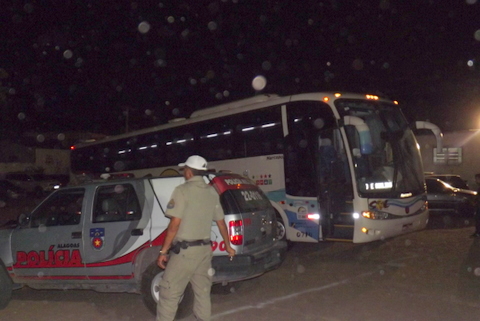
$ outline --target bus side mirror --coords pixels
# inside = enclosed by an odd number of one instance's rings
[[[443,134],[437,125],[434,124],[429,122],[423,121],[416,121],[415,124],[415,129],[427,129],[431,131],[435,136],[436,140],[436,153],[439,154],[443,153]]]
[[[360,148],[361,154],[371,154],[373,150],[373,145],[369,127],[361,118],[354,116],[344,116],[344,125],[353,125],[356,129],[359,135],[360,144]]]

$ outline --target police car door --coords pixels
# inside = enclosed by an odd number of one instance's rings
[[[119,183],[103,184],[96,187],[94,200],[92,205],[91,218],[85,222],[84,237],[84,244],[86,270],[87,276],[105,277],[109,279],[114,278],[131,278],[133,274],[133,261],[138,250],[147,244],[149,240],[149,230],[145,228],[149,220],[148,216],[142,218],[142,209],[140,205],[144,197],[142,181],[132,181]]]
[[[57,191],[44,200],[30,215],[28,224],[12,231],[12,252],[14,259],[14,272],[17,277],[26,277],[30,279],[41,279],[42,281],[55,282],[62,280],[83,278],[85,272],[82,259],[84,255],[82,248],[82,222],[84,218],[85,188],[72,188]]]

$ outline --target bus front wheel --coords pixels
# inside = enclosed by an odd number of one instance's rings
[[[286,226],[282,218],[278,212],[276,215],[276,220],[277,226],[276,224],[277,238],[278,240],[285,241],[286,239]]]

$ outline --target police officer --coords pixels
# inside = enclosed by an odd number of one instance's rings
[[[220,203],[218,194],[213,187],[205,183],[202,174],[207,170],[207,162],[202,156],[192,155],[185,162],[177,165],[184,168],[184,175],[186,182],[175,189],[167,206],[166,215],[171,218],[164,243],[156,263],[165,270],[160,285],[159,300],[157,308],[157,321],[169,321],[174,320],[180,298],[189,282],[191,283],[195,295],[193,311],[197,319],[206,321],[211,319],[211,305],[210,294],[212,282],[211,262],[212,254],[210,243],[211,224],[212,220],[216,222],[225,244],[226,251],[231,258],[235,255],[235,250],[231,247],[228,235],[228,231],[224,219],[224,213]],[[178,254],[174,254],[171,250],[179,242],[183,245]]]
[[[475,181],[478,187],[477,188],[477,193],[475,201],[476,202],[475,209],[475,230],[474,234],[471,235],[471,237],[480,238],[480,173],[479,173],[475,175]]]

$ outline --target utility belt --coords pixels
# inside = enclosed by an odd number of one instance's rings
[[[175,243],[171,246],[170,250],[172,253],[179,254],[180,250],[182,249],[186,249],[191,246],[198,246],[207,245],[211,245],[211,241],[209,240],[196,240],[192,241],[180,241]]]

